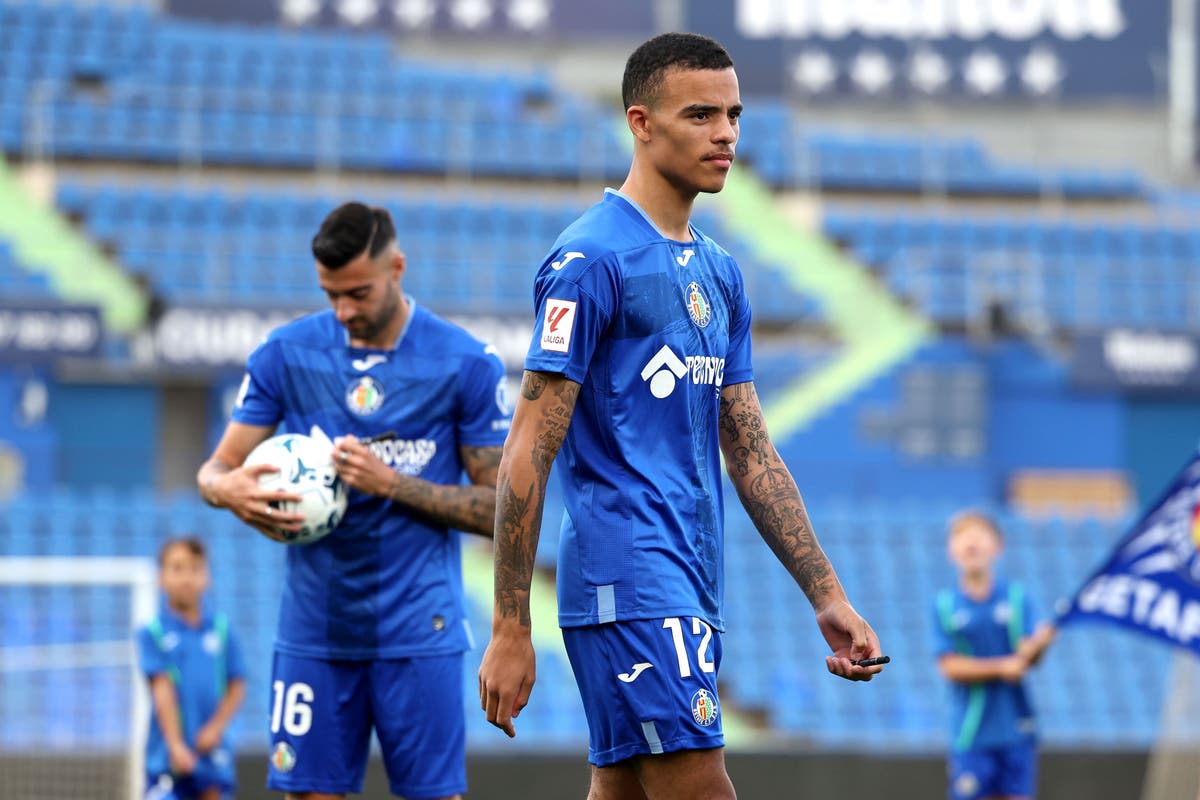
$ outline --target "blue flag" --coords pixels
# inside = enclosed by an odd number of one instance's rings
[[[1102,620],[1141,632],[1200,653],[1200,458],[1198,454],[1178,475],[1171,486],[1118,544],[1105,564],[1089,578],[1060,616],[1060,625],[1076,621]]]

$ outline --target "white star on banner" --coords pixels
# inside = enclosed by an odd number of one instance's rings
[[[550,8],[548,0],[512,0],[507,11],[508,18],[515,27],[525,31],[530,31],[544,27],[549,18]]]
[[[451,6],[450,11],[452,18],[462,27],[469,30],[473,30],[482,26],[492,16],[492,6],[487,0],[454,0]]]
[[[980,49],[973,52],[966,60],[964,64],[964,80],[968,87],[980,95],[990,95],[994,94],[1002,89],[1007,79],[1007,70],[1002,60],[993,52],[987,49]]]
[[[1023,59],[1020,70],[1021,81],[1028,90],[1037,95],[1045,95],[1057,87],[1065,76],[1065,71],[1059,57],[1048,47],[1040,45],[1030,51],[1028,55]]]
[[[866,49],[858,53],[853,62],[850,69],[850,76],[853,82],[861,89],[869,94],[877,94],[890,84],[894,76],[891,63],[881,51],[873,49]]]
[[[280,15],[286,23],[293,25],[302,25],[306,23],[319,12],[321,5],[319,0],[280,0],[279,5]]]
[[[337,12],[339,16],[352,26],[358,27],[364,24],[375,16],[379,12],[378,0],[339,0],[337,7]]]
[[[933,49],[923,48],[913,54],[908,67],[908,75],[910,83],[919,90],[928,94],[935,94],[941,91],[950,80],[950,70],[944,58]]]
[[[436,10],[435,0],[395,0],[392,7],[393,13],[397,21],[407,28],[414,29],[425,27],[432,21]]]
[[[810,50],[802,53],[796,58],[793,64],[792,75],[794,81],[805,90],[814,94],[824,92],[837,80],[837,68],[828,54],[821,50]]]

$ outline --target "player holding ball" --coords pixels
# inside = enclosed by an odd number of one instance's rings
[[[462,653],[471,646],[462,599],[459,530],[492,535],[497,467],[510,420],[503,367],[494,350],[405,296],[401,287],[406,264],[388,211],[350,202],[328,214],[312,242],[318,280],[332,308],[279,327],[248,358],[247,373],[231,419],[211,458],[201,466],[197,478],[202,496],[275,540],[299,529],[303,517],[275,506],[299,497],[259,487],[259,476],[274,469],[268,465],[242,466],[248,454],[282,425],[286,431],[308,433],[314,425],[335,439],[331,455],[341,481],[351,492],[342,523],[324,538],[287,549],[287,566],[273,659],[272,747],[268,786],[298,800],[319,800],[361,792],[372,728],[379,737],[392,793],[411,799],[456,797],[465,791],[465,723],[462,702]],[[385,431],[396,433],[389,441],[363,442]]]

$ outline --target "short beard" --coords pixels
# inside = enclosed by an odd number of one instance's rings
[[[394,282],[388,282],[384,305],[376,316],[368,321],[367,330],[360,338],[364,340],[371,340],[384,330],[394,317],[399,307],[400,295]]]

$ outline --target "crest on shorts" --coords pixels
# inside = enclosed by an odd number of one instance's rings
[[[294,767],[296,763],[296,755],[294,749],[286,742],[280,741],[275,746],[272,752],[270,760],[272,765],[277,772],[283,774],[289,773]]]
[[[691,710],[696,723],[705,727],[709,726],[715,722],[719,713],[718,702],[714,694],[706,689],[698,689],[691,698]]]

